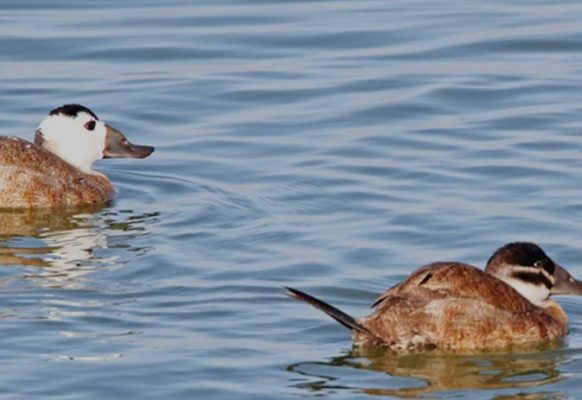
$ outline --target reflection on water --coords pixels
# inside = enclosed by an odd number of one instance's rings
[[[568,350],[541,352],[541,356],[405,359],[352,354],[324,363],[302,363],[285,370],[293,361],[324,360],[337,343],[347,343],[345,332],[279,295],[281,285],[296,285],[322,294],[358,315],[376,294],[428,261],[456,259],[483,265],[493,248],[513,240],[536,241],[582,277],[580,222],[582,214],[582,138],[581,131],[582,5],[572,1],[470,2],[446,1],[433,8],[425,1],[337,0],[171,1],[0,1],[0,134],[31,137],[46,110],[70,102],[84,103],[112,124],[159,148],[150,161],[108,160],[98,166],[119,190],[114,204],[99,210],[80,210],[69,215],[0,215],[0,339],[3,345],[0,392],[6,398],[162,398],[266,400],[318,396],[352,400],[381,389],[399,396],[423,396],[477,400],[510,394],[561,391],[571,398],[582,398],[582,297],[567,300],[572,330]],[[146,214],[164,208],[161,217]]]
[[[141,253],[149,251],[149,247],[139,247],[132,245],[132,240],[147,233],[144,222],[157,217],[159,213],[137,214],[130,210],[126,210],[113,212],[102,208],[87,208],[46,210],[9,210],[0,212],[0,265],[18,265],[36,268],[26,271],[24,278],[34,280],[46,287],[77,288],[81,285],[81,277],[90,273],[99,267],[111,265],[124,265],[124,255],[114,251],[121,248],[124,252]]]
[[[5,209],[0,211],[0,239],[8,239],[15,236],[37,236],[46,231],[66,230],[89,226],[91,225],[89,220],[92,215],[102,210],[104,207],[94,206],[89,207],[77,208],[33,209],[14,209],[16,210]]]
[[[309,382],[296,385],[317,392],[337,389],[354,390],[373,395],[383,395],[414,398],[432,393],[456,390],[531,388],[557,382],[565,378],[556,367],[567,359],[566,355],[557,350],[559,343],[543,350],[495,355],[485,355],[461,356],[430,353],[423,353],[400,355],[380,349],[357,349],[347,354],[333,358],[326,362],[303,362],[288,366],[288,370],[309,378]],[[374,375],[374,379],[370,380],[370,372],[380,372],[382,376]],[[362,370],[366,372],[364,380],[360,382]],[[384,374],[390,375],[396,383],[392,382]],[[546,392],[543,397],[547,398],[550,393]],[[404,380],[400,378],[413,378]]]

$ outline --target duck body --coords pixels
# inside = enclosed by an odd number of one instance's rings
[[[567,320],[564,313],[554,307],[543,308],[533,304],[503,281],[471,265],[453,262],[430,264],[421,268],[406,279],[381,295],[374,305],[375,312],[357,321],[366,330],[353,332],[354,341],[360,345],[384,345],[396,351],[409,350],[475,351],[513,346],[533,345],[561,339],[567,332]],[[552,306],[558,304],[552,301]]]
[[[107,203],[113,199],[115,192],[113,185],[105,175],[92,169],[93,163],[99,159],[120,157],[143,158],[148,156],[154,151],[154,147],[135,145],[129,142],[122,133],[104,123],[88,108],[77,104],[69,104],[52,110],[39,126],[35,134],[34,143],[15,137],[0,136],[0,208],[36,208],[82,206]]]
[[[115,192],[113,186],[107,177],[97,172],[91,173],[84,172],[75,167],[41,146],[17,137],[0,137],[0,204],[2,208],[35,208],[59,206],[80,206],[95,203],[105,203],[113,199]]]
[[[297,289],[287,288],[288,295],[318,308],[352,331],[352,336],[356,346],[381,345],[395,351],[417,351],[432,350],[459,353],[466,353],[535,346],[560,340],[568,333],[568,320],[564,311],[557,302],[549,297],[553,294],[582,294],[582,282],[576,280],[563,268],[554,262],[534,243],[516,242],[508,244],[497,250],[489,260],[485,271],[470,265],[458,262],[437,262],[421,267],[404,280],[384,292],[373,304],[374,311],[368,316],[357,319],[330,305]]]

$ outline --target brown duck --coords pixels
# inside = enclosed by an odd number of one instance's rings
[[[139,158],[147,157],[154,151],[154,147],[131,144],[123,134],[102,121],[88,108],[77,104],[69,104],[52,110],[41,123],[36,132],[34,143],[15,137],[0,137],[0,208],[27,208],[40,207],[79,206],[104,203],[112,200],[115,192],[112,184],[106,176],[92,169],[93,163],[99,159],[124,157]]]
[[[437,350],[456,352],[484,351],[519,346],[531,346],[550,342],[564,337],[568,330],[568,319],[562,307],[549,296],[556,294],[582,294],[582,282],[576,280],[563,268],[557,264],[535,243],[517,242],[500,247],[490,258],[484,271],[467,264],[456,262],[438,262],[421,267],[405,280],[386,291],[373,304],[374,312],[367,317],[356,319],[316,298],[293,288],[286,288],[290,296],[306,302],[323,311],[352,331],[354,342],[358,345],[382,345],[396,351]]]

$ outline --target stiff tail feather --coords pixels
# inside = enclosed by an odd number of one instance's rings
[[[289,287],[285,287],[289,296],[301,301],[303,301],[322,311],[337,321],[348,329],[364,333],[369,333],[368,329],[356,321],[356,319],[336,308],[318,299],[299,290]]]

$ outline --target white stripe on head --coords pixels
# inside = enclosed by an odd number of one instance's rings
[[[544,269],[540,268],[525,266],[516,265],[512,265],[509,270],[510,272],[509,276],[522,273],[526,274],[539,275],[547,280],[553,286],[555,282],[555,277]]]

